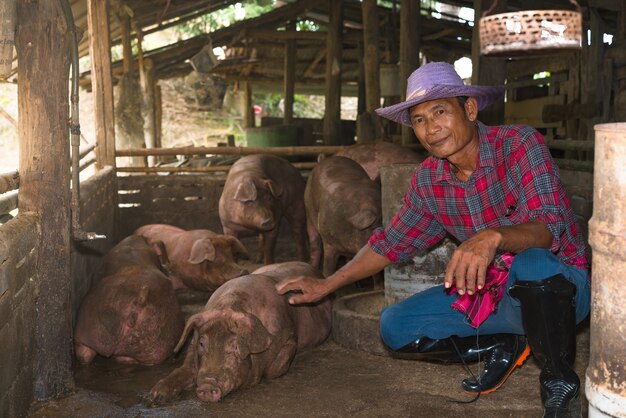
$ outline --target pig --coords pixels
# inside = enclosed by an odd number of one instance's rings
[[[388,142],[380,142],[373,144],[360,144],[347,147],[334,155],[341,156],[352,159],[362,166],[372,180],[379,180],[381,167],[397,163],[402,164],[415,164],[416,166],[422,163],[425,158],[421,155],[408,148]]]
[[[270,155],[257,154],[243,157],[234,163],[228,174],[219,202],[219,214],[224,233],[235,237],[259,234],[259,249],[256,261],[270,264],[274,262],[274,249],[283,215],[290,222],[299,260],[306,260],[306,219],[304,201],[305,182],[296,168],[284,159]]]
[[[216,233],[206,229],[186,230],[171,225],[161,224],[148,224],[137,229],[134,234],[144,236],[150,244],[159,241],[164,243],[170,262],[170,279],[175,278],[175,288],[186,287],[203,291],[213,291],[229,280],[249,273],[236,264],[235,256],[239,255],[248,258],[247,250],[237,238]]]
[[[312,171],[306,184],[305,201],[310,249],[310,264],[315,268],[319,268],[323,248],[323,274],[327,277],[335,271],[340,256],[353,256],[366,244],[374,229],[382,224],[381,192],[379,183],[369,178],[365,170],[356,162],[345,157],[332,156],[321,161]]]
[[[297,306],[290,305],[287,296],[278,295],[274,286],[285,277],[304,275],[322,278],[320,274],[305,262],[294,261],[265,266],[251,274],[228,281],[213,293],[203,311],[189,318],[176,350],[181,348],[192,329],[193,337],[186,353],[183,365],[158,382],[150,391],[149,398],[151,402],[157,404],[175,399],[183,391],[195,387],[198,398],[204,402],[218,402],[231,392],[240,388],[257,384],[262,378],[273,379],[286,373],[296,353],[318,345],[325,341],[331,331],[331,300],[326,298],[317,303]]]
[[[170,356],[183,330],[184,320],[176,295],[171,283],[161,267],[167,263],[167,256],[163,243],[157,243],[149,246],[143,237],[131,235],[112,248],[103,258],[96,274],[97,282],[85,297],[78,312],[74,336],[75,355],[80,363],[90,363],[97,354],[107,357],[111,357],[120,362],[152,365],[161,363]]]

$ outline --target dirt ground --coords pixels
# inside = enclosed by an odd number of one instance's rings
[[[193,391],[184,393],[180,399],[169,404],[156,407],[148,406],[147,397],[150,389],[156,382],[182,363],[183,355],[175,356],[162,365],[151,367],[119,364],[99,356],[92,364],[75,367],[76,392],[63,399],[33,404],[29,416],[35,418],[98,417],[186,417],[208,416],[229,417],[446,417],[542,417],[538,382],[539,368],[531,357],[522,368],[515,371],[502,388],[471,403],[464,403],[474,398],[461,390],[460,382],[471,375],[459,364],[446,365],[419,361],[393,359],[343,347],[333,341],[332,337],[320,346],[298,354],[286,375],[273,380],[264,380],[258,385],[237,390],[218,403],[201,403]],[[584,390],[584,375],[589,356],[589,330],[585,324],[578,334],[576,370],[581,379],[581,391]],[[208,295],[188,292],[180,297],[185,302],[185,310],[188,315],[201,306]],[[587,402],[582,392],[583,417],[587,415]],[[472,364],[469,369],[475,374],[479,373],[480,365]],[[243,242],[253,251],[249,241]]]

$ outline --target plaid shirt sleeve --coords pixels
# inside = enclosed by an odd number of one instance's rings
[[[545,222],[553,237],[551,251],[555,253],[561,248],[561,236],[565,233],[567,226],[567,215],[563,209],[570,206],[562,201],[567,199],[559,178],[559,171],[550,154],[542,136],[533,129],[530,134],[522,141],[518,149],[511,154],[512,161],[510,166],[515,168],[515,176],[523,191],[517,203],[518,216],[523,219],[531,220],[536,219]]]
[[[377,253],[386,257],[393,263],[408,262],[416,252],[424,250],[440,241],[446,235],[446,230],[426,209],[419,192],[418,181],[419,169],[412,177],[411,184],[404,198],[404,204],[385,229],[377,228],[369,241],[370,247]]]

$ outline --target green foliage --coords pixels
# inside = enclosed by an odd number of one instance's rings
[[[182,37],[190,37],[214,31],[221,28],[229,26],[241,20],[253,18],[272,10],[274,1],[262,2],[268,4],[263,5],[256,1],[249,0],[249,1],[238,3],[205,15],[181,24],[175,27],[176,32]]]

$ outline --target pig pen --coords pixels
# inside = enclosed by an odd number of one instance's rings
[[[377,315],[383,303],[382,294],[367,292],[369,299],[358,297],[342,305],[342,321],[351,320],[351,330],[368,344],[359,346],[331,337],[321,346],[297,355],[288,373],[282,377],[234,392],[215,405],[199,402],[194,392],[187,392],[177,401],[152,408],[146,401],[148,391],[156,382],[182,363],[183,355],[174,356],[161,365],[152,367],[124,365],[99,357],[91,364],[73,366],[74,390],[64,398],[31,404],[28,417],[126,417],[149,416],[180,417],[213,415],[227,417],[266,416],[369,416],[373,417],[438,416],[498,417],[505,416],[541,416],[538,379],[539,369],[531,359],[509,379],[503,388],[472,403],[463,403],[474,399],[461,390],[460,381],[471,373],[458,364],[451,365],[395,359],[367,347],[380,347],[377,337]],[[73,248],[71,313],[74,319],[80,302],[91,285],[91,275],[101,255],[140,225],[150,223],[169,223],[185,228],[206,228],[221,232],[217,204],[225,178],[221,175],[155,175],[116,177],[112,170],[104,170],[83,184],[81,200],[82,222],[85,230],[107,234],[109,239],[84,243]],[[26,314],[37,291],[30,280],[10,286],[20,286],[8,309],[1,302],[3,327],[2,341],[17,341],[10,346],[25,348],[19,352],[4,352],[1,384],[8,389],[0,394],[3,416],[22,416],[17,411],[31,401],[32,381],[32,323]],[[0,231],[20,244],[11,250],[19,253],[15,265],[2,264],[0,268],[22,278],[31,274],[37,255],[34,233],[35,223],[26,213],[9,222]],[[293,260],[296,256],[289,229],[283,224],[277,247],[277,261]],[[203,306],[210,293],[178,291],[186,316]],[[582,327],[578,340],[577,371],[582,380],[588,363],[589,341],[587,327]],[[342,291],[355,294],[370,290],[367,283]],[[257,245],[253,239],[242,239],[253,256]],[[479,365],[469,365],[472,374],[479,373]],[[586,402],[583,397],[583,407],[586,414]]]

